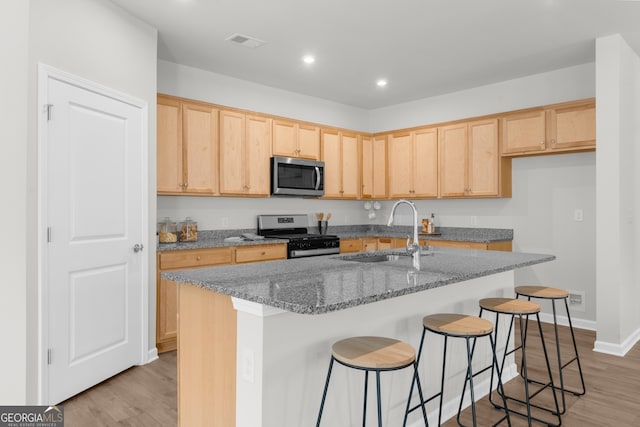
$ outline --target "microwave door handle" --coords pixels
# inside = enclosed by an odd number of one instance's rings
[[[317,166],[315,166],[316,181],[315,190],[318,190],[320,186],[321,181],[320,168]]]

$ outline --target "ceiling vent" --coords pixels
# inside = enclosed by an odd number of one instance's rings
[[[265,44],[266,42],[253,37],[237,33],[235,33],[225,39],[227,41],[239,44],[245,47],[250,48],[256,48],[261,46]]]

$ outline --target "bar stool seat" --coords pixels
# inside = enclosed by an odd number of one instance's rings
[[[406,367],[414,362],[416,355],[414,348],[408,344],[398,340],[389,338],[365,336],[349,338],[334,343],[332,347],[332,354],[335,359],[343,364],[364,369],[396,369]]]
[[[441,425],[444,386],[446,375],[447,343],[449,338],[462,338],[466,339],[467,357],[467,370],[464,385],[461,396],[457,418],[458,424],[462,425],[460,419],[465,392],[468,382],[472,411],[473,425],[477,426],[473,380],[474,376],[484,371],[473,373],[472,368],[473,351],[471,347],[472,340],[474,350],[476,338],[488,336],[490,341],[492,356],[492,363],[491,368],[501,372],[498,365],[495,343],[491,335],[494,330],[493,323],[483,318],[461,314],[449,313],[438,313],[423,317],[423,329],[418,356],[418,363],[423,349],[426,331],[444,336],[444,348],[440,392],[424,400],[420,395],[420,404],[411,408],[407,406],[407,415],[418,408],[424,409],[425,404],[438,397],[439,401],[438,426]],[[498,424],[506,418],[510,423],[508,411],[505,411],[506,415],[493,425]],[[504,395],[499,374],[498,379],[498,386]],[[409,403],[412,399],[413,383],[409,396]],[[503,398],[504,408],[508,405]]]
[[[550,365],[542,330],[539,319],[540,305],[534,302],[526,300],[509,298],[487,298],[479,300],[480,312],[480,318],[484,310],[495,313],[495,335],[497,340],[499,324],[499,315],[510,315],[509,327],[501,366],[503,367],[507,356],[521,349],[521,375],[524,379],[525,399],[523,400],[511,396],[501,395],[504,400],[513,400],[526,406],[526,414],[510,408],[509,411],[528,418],[528,425],[532,425],[533,420],[552,426],[561,426],[560,410],[553,382]],[[530,315],[535,315],[538,322],[540,338],[548,376],[548,382],[538,383],[543,387],[530,394],[526,352],[527,322]],[[555,408],[547,408],[532,403],[532,399],[546,388],[550,388],[552,392]],[[520,333],[520,345],[508,351],[508,346],[516,315],[519,319]],[[532,416],[532,407],[547,411],[556,417],[558,423],[554,424]],[[503,408],[493,401],[490,393],[489,397],[492,404],[498,408]],[[490,389],[493,381],[493,372],[492,370]]]
[[[586,391],[584,379],[570,314],[567,301],[570,293],[563,289],[538,285],[524,285],[515,287],[516,297],[525,296],[529,301],[533,298],[552,300],[553,318],[558,366],[560,385],[562,400],[562,414],[566,413],[566,404],[565,393],[568,392],[578,396],[584,395]],[[555,302],[558,300],[564,300],[565,309],[569,325],[569,329],[573,346],[574,356],[563,364],[561,356],[556,307]],[[563,370],[574,362],[576,362],[581,384],[581,389],[569,389],[565,385]],[[539,383],[538,381],[531,382]]]
[[[348,367],[365,371],[363,417],[363,427],[366,422],[368,375],[370,371],[376,372],[378,426],[382,427],[381,397],[380,386],[380,372],[396,370],[412,366],[414,370],[412,384],[417,382],[419,395],[422,399],[422,390],[417,372],[416,353],[412,346],[399,340],[390,338],[373,336],[362,336],[348,338],[335,342],[332,346],[331,357],[316,426],[320,425],[334,361]],[[423,416],[425,424],[428,427],[427,414],[423,407]],[[404,421],[406,426],[406,415]]]

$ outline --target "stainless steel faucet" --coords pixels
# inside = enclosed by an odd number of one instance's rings
[[[399,204],[405,203],[409,205],[413,212],[413,240],[411,243],[410,237],[407,235],[406,250],[412,257],[414,268],[420,270],[420,249],[418,237],[418,215],[417,210],[413,202],[403,199],[401,199],[394,204],[391,211],[387,225],[389,226],[393,225],[395,211]]]

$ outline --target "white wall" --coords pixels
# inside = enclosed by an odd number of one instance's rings
[[[514,250],[558,255],[558,261],[519,270],[516,274],[517,283],[546,283],[585,293],[586,311],[574,312],[574,317],[584,320],[582,327],[595,327],[595,252],[594,245],[595,209],[595,157],[593,153],[586,153],[517,159],[513,160],[513,197],[509,199],[451,200],[416,201],[421,217],[426,217],[432,212],[436,212],[440,226],[514,228]],[[408,127],[591,97],[595,96],[595,66],[591,63],[376,110],[369,112],[365,131],[380,131]],[[333,212],[333,225],[386,223],[392,202],[382,202],[382,208],[374,221],[369,221],[362,202],[327,201],[321,200],[158,197],[158,217],[170,216],[177,220],[189,215],[198,220],[202,229],[243,228],[255,227],[255,215],[261,213],[304,212]],[[285,92],[269,89],[269,103],[261,102],[263,87],[250,106],[245,92],[253,87],[243,82],[237,91],[233,84],[238,82],[212,73],[159,61],[159,91],[166,93],[264,112],[285,115],[287,111],[296,111],[296,118],[356,129],[359,116],[336,123],[318,107],[317,100],[309,99],[307,104]],[[412,216],[400,210],[397,224],[409,224]],[[584,222],[573,222],[573,213],[576,208],[584,210]],[[223,94],[216,96],[216,89],[223,81],[226,85]]]
[[[637,148],[640,142],[640,58],[618,34],[598,39],[596,45],[596,92],[598,103],[597,128],[598,149],[596,158],[598,169],[596,180],[597,195],[597,214],[600,224],[597,233],[597,314],[598,328],[596,350],[623,355],[640,337],[640,311],[636,308],[640,297],[640,268],[637,261],[640,230],[636,224],[636,213],[640,208],[640,175],[635,172],[640,161],[640,152]]]
[[[368,125],[368,111],[361,109],[321,99],[282,90],[210,72],[187,66],[159,60],[158,65],[158,92],[238,108],[301,120],[325,125],[345,128],[358,131],[367,131]]]
[[[2,58],[2,78],[0,82],[0,91],[2,98],[0,105],[0,157],[4,160],[0,169],[0,178],[5,184],[3,192],[3,207],[0,211],[0,223],[5,224],[0,251],[2,278],[0,289],[0,324],[4,325],[3,349],[0,353],[0,405],[20,405],[27,401],[27,290],[26,286],[27,262],[26,256],[27,202],[26,180],[27,158],[28,41],[28,27],[29,3],[22,0],[4,1],[0,18],[0,54]]]
[[[0,404],[33,404],[37,402],[38,346],[38,224],[37,220],[38,196],[37,122],[40,110],[36,103],[37,64],[41,62],[145,100],[149,106],[150,197],[149,204],[151,237],[155,236],[155,131],[157,34],[155,30],[126,14],[107,0],[13,0],[3,3],[2,26],[3,79],[2,94],[9,94],[2,104],[2,117],[11,123],[1,126],[3,145],[3,158],[12,160],[4,163],[2,174],[8,184],[3,201],[12,208],[3,210],[12,217],[3,220],[9,234],[3,241],[3,270],[2,303],[8,302],[10,307],[1,310],[4,322],[11,347],[2,352],[2,386],[0,390]],[[155,277],[152,273],[150,287],[150,347],[155,348]],[[155,258],[151,250],[149,256],[151,272],[155,271]],[[155,248],[153,240],[146,247]]]

